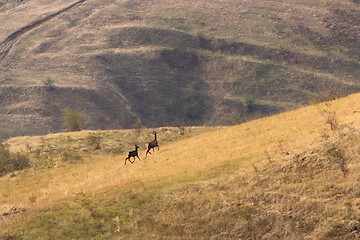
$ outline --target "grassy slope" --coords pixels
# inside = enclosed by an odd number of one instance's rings
[[[70,239],[236,239],[353,239],[359,232],[359,193],[358,184],[360,168],[359,162],[360,124],[359,94],[335,101],[305,108],[231,127],[205,133],[187,139],[161,144],[161,150],[143,161],[127,166],[122,165],[124,156],[98,155],[82,163],[66,164],[56,168],[28,170],[19,173],[14,177],[6,176],[1,178],[0,204],[21,207],[27,210],[1,223],[0,235],[22,239]],[[340,126],[335,132],[329,129],[324,116],[334,111]]]

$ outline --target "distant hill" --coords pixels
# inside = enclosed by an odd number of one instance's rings
[[[61,121],[61,110],[68,109],[81,112],[85,115],[86,129],[102,129],[129,128],[139,118],[146,127],[170,125],[176,122],[194,125],[225,125],[237,123],[297,108],[309,104],[313,101],[326,100],[360,91],[360,7],[358,1],[343,0],[337,1],[214,1],[181,1],[140,0],[128,1],[87,0],[73,1],[54,0],[50,3],[39,0],[9,1],[0,0],[0,134],[3,139],[12,136],[42,134],[66,130]]]

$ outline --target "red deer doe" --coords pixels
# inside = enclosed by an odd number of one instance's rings
[[[141,160],[138,155],[138,150],[139,146],[137,145],[135,145],[135,149],[134,151],[130,151],[128,154],[128,156],[125,160],[125,164],[123,165],[126,165],[126,161],[129,160],[129,162],[131,162],[133,164],[135,160],[135,156],[136,157],[140,160]],[[130,159],[132,156],[134,159],[132,162]]]
[[[157,147],[159,152],[159,147],[157,139],[157,134],[155,130],[153,133],[155,137],[155,139],[149,143],[148,142],[148,147],[145,158],[146,158],[148,153],[151,154],[150,150],[153,149],[153,154],[154,152],[154,148]]]

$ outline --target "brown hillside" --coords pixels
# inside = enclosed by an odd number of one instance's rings
[[[359,39],[359,4],[355,1],[274,1],[163,1],[107,1],[103,0],[57,1],[48,2],[39,0],[17,1],[7,1],[1,0],[0,12],[0,132],[3,139],[10,136],[63,131],[60,116],[62,110],[66,108],[84,112],[87,129],[103,129],[131,127],[137,118],[146,126],[168,125],[178,119],[193,124],[230,124],[299,107],[310,103],[312,99],[316,100],[358,92],[360,88]],[[246,107],[247,95],[256,101]],[[54,82],[50,89],[45,83],[49,78]]]

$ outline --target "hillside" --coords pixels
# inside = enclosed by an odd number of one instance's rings
[[[237,1],[233,0],[219,1],[211,0],[183,1],[102,0],[56,1],[28,0],[20,1],[0,0],[0,131],[2,138],[21,135],[36,135],[67,130],[62,125],[60,115],[62,110],[69,109],[82,112],[85,116],[87,129],[102,129],[129,128],[139,118],[146,127],[157,127],[171,124],[177,119],[191,125],[226,125],[245,121],[297,108],[318,100],[333,98],[359,92],[360,84],[359,31],[360,7],[358,1],[342,0],[308,1]]]
[[[104,152],[88,157],[82,142],[90,132],[48,135],[40,137],[16,138],[7,141],[19,151],[19,146],[42,146],[39,154],[48,154],[47,146],[53,146],[52,152],[56,151],[60,143],[73,140],[71,145],[87,158],[82,160],[49,166],[42,165],[1,177],[0,202],[0,235],[7,239],[213,239],[337,239],[357,239],[360,235],[359,183],[360,163],[360,93],[345,98],[225,128],[208,130],[198,135],[195,129],[191,138],[173,139],[171,129],[158,129],[161,149],[152,155],[133,164],[123,165],[126,150],[120,155]],[[118,139],[118,145],[128,142],[129,138],[136,135],[136,131],[96,132],[109,139]],[[144,157],[144,148],[141,142],[146,142],[148,132],[144,132],[137,140],[141,147],[140,158]]]

